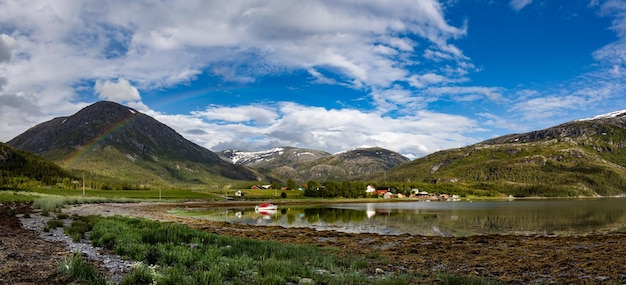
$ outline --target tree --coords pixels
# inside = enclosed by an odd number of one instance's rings
[[[334,181],[325,181],[323,191],[320,191],[320,196],[323,197],[336,198],[339,194],[339,183],[338,183]]]
[[[319,197],[319,194],[320,184],[318,181],[314,180],[309,180],[307,183],[307,187],[306,187],[304,195],[308,197]]]
[[[287,189],[292,190],[296,189],[297,185],[295,181],[293,179],[289,178],[286,185]]]
[[[62,183],[64,188],[70,188],[71,186],[70,178],[66,177],[64,179],[63,177]]]
[[[278,180],[274,180],[271,184],[271,188],[274,189],[279,189],[281,188],[281,184],[280,183]]]

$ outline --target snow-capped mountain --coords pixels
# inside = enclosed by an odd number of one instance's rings
[[[581,119],[576,121],[587,121],[601,119],[608,119],[622,116],[626,115],[626,109],[624,110],[620,110],[604,114],[599,115],[592,117]]]
[[[279,147],[268,150],[253,152],[249,151],[225,150],[219,153],[224,158],[234,163],[247,166],[265,172],[271,176],[283,179],[289,178],[301,181],[306,181],[310,179],[321,180],[342,180],[359,179],[375,173],[382,172],[401,164],[410,161],[405,157],[393,151],[380,148],[370,148],[358,149],[337,153],[332,155],[323,151],[290,147]]]
[[[267,150],[257,151],[228,150],[224,150],[219,153],[222,157],[233,163],[240,165],[244,165],[257,168],[272,168],[279,166],[290,165],[296,163],[301,163],[315,160],[331,155],[328,153],[323,151],[291,147],[278,147]]]

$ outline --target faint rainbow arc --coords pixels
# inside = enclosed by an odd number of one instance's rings
[[[81,148],[77,150],[68,157],[63,164],[64,168],[67,168],[73,165],[88,153],[96,145],[120,129],[124,127],[133,121],[140,116],[140,112],[136,112],[132,117],[128,117],[121,120],[106,129],[98,135],[93,138],[86,143]]]

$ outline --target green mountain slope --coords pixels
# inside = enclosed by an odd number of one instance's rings
[[[395,183],[401,187],[417,187],[450,193],[492,195],[537,196],[606,196],[619,195],[626,192],[626,119],[623,115],[599,118],[592,120],[576,121],[543,130],[522,134],[507,135],[463,148],[441,151],[400,166],[387,172],[386,179]],[[385,178],[379,176],[377,180],[381,181]]]
[[[226,183],[229,179],[253,180],[257,177],[255,173],[247,168],[226,162],[214,153],[187,140],[170,128],[154,119],[131,108],[112,102],[97,102],[68,117],[57,118],[35,126],[7,143],[13,146],[31,152],[53,161],[74,173],[85,172],[90,176],[99,176],[109,180],[130,183],[142,186],[208,184],[212,185]]]
[[[0,143],[0,187],[29,187],[45,185],[54,185],[62,182],[64,178],[73,178],[70,174],[54,163],[41,158],[28,152],[16,149],[4,143]]]

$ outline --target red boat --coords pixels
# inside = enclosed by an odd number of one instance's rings
[[[270,203],[262,203],[264,204],[260,204],[255,207],[255,211],[257,212],[264,211],[276,211],[278,206]]]

